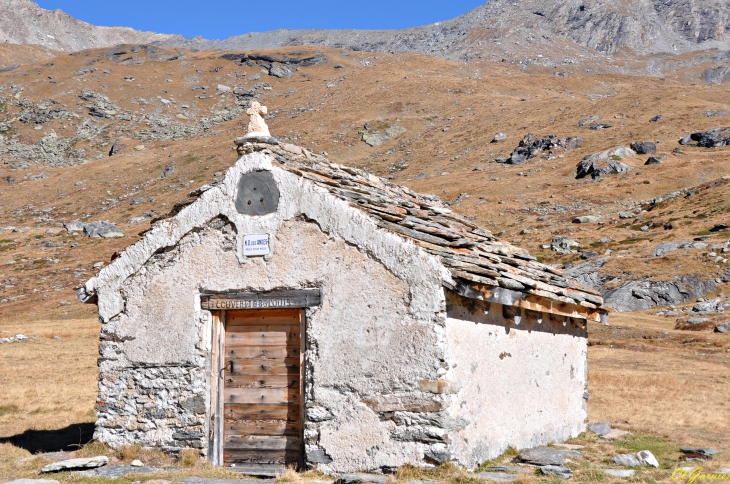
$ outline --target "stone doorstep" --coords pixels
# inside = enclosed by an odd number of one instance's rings
[[[244,478],[240,479],[221,479],[213,478],[191,477],[187,477],[180,480],[183,484],[273,484],[276,479],[248,479]]]
[[[387,484],[387,476],[383,475],[379,475],[362,473],[352,473],[350,474],[345,474],[337,478],[334,482],[334,484]]]

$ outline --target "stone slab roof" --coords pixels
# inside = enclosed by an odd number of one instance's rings
[[[308,180],[326,189],[333,195],[368,213],[380,227],[412,241],[428,253],[439,257],[443,265],[449,269],[456,284],[444,281],[446,287],[464,297],[554,314],[576,319],[606,322],[609,309],[603,305],[603,299],[597,291],[582,286],[567,277],[562,270],[539,262],[525,250],[498,239],[489,231],[452,212],[438,197],[419,193],[358,169],[336,164],[299,146],[283,144],[272,138],[252,143],[243,138],[237,138],[239,155],[255,151],[270,152],[279,167]],[[196,199],[207,187],[191,192],[191,197],[175,206],[164,218],[168,218]]]

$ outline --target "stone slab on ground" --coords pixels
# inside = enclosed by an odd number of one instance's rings
[[[475,478],[482,480],[494,482],[513,482],[522,476],[518,474],[513,474],[501,472],[482,472],[474,474]]]
[[[10,481],[4,484],[59,484],[59,481],[55,480],[45,479],[15,479],[17,480]]]
[[[632,454],[620,454],[615,456],[610,460],[615,464],[620,465],[626,467],[637,467],[641,465],[637,457]]]
[[[180,480],[184,484],[272,484],[276,479],[223,479],[211,478],[191,477],[187,477]]]
[[[540,466],[562,466],[567,458],[582,458],[583,454],[577,451],[557,449],[548,447],[537,447],[537,448],[521,451],[517,458],[521,461]]]
[[[609,433],[601,437],[605,438],[603,439],[612,440],[616,440],[626,435],[630,435],[630,432],[618,429],[611,429]]]
[[[108,466],[99,468],[92,471],[94,475],[99,477],[116,478],[124,476],[128,474],[137,473],[148,473],[158,471],[158,469],[142,466],[120,465],[116,465],[114,466]]]
[[[41,473],[57,472],[65,470],[90,469],[100,467],[106,465],[109,459],[105,456],[96,456],[98,457],[84,458],[78,458],[61,461],[46,465],[41,469]]]
[[[598,435],[602,437],[606,435],[611,431],[611,427],[610,422],[604,421],[600,422],[596,422],[588,425],[588,429]]]
[[[709,448],[687,447],[683,447],[679,450],[686,454],[700,454],[705,456],[709,456],[714,455],[719,453],[719,451],[713,448]]]
[[[553,444],[554,447],[562,449],[571,450],[579,450],[585,448],[585,446],[576,444],[571,444],[564,443],[560,444]]]
[[[490,466],[485,469],[488,472],[530,472],[523,467],[518,466],[504,465],[497,465],[495,466]]]
[[[573,472],[568,468],[563,466],[547,465],[540,467],[540,471],[545,475],[552,475],[557,476],[564,479],[569,479],[573,477]]]
[[[609,469],[604,469],[604,472],[608,475],[613,476],[611,477],[625,478],[629,478],[633,476],[635,472],[634,470]]]
[[[350,474],[345,474],[341,476],[334,481],[334,484],[385,484],[387,483],[387,476],[382,475],[378,475],[363,473],[352,473]]]

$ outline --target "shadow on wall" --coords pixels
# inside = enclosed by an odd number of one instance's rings
[[[77,450],[82,446],[91,441],[94,433],[94,423],[81,423],[71,425],[65,428],[54,430],[28,430],[20,434],[13,436],[0,438],[0,443],[9,443],[13,445],[27,450],[32,454],[49,452],[72,451]]]
[[[512,329],[517,330],[543,332],[556,335],[570,335],[574,337],[580,337],[587,338],[587,328],[582,324],[578,325],[574,324],[567,318],[529,310],[523,310],[519,308],[492,303],[487,303],[464,298],[451,291],[447,291],[447,317],[480,324],[486,324],[502,328],[507,335]]]

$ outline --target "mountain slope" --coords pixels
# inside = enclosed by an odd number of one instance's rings
[[[126,27],[99,27],[76,19],[58,9],[53,11],[42,9],[32,0],[0,0],[0,42],[20,44],[40,45],[56,50],[73,51],[97,47],[104,47],[127,43],[148,43],[175,40],[176,36],[180,42],[185,38],[178,36],[139,31]]]
[[[355,30],[293,30],[283,29],[260,33],[250,33],[213,41],[197,38],[181,41],[177,38],[162,42],[187,48],[241,50],[297,45],[313,45],[344,48],[357,51],[416,52],[454,60],[466,60],[497,53],[526,57],[537,55],[555,58],[557,54],[575,54],[578,50],[567,48],[566,43],[603,54],[615,54],[623,48],[631,49],[635,54],[678,53],[715,48],[730,49],[730,38],[724,34],[730,30],[730,0],[624,0],[620,2],[571,0],[549,3],[539,0],[493,0],[455,19],[426,26],[400,30],[363,31]]]

